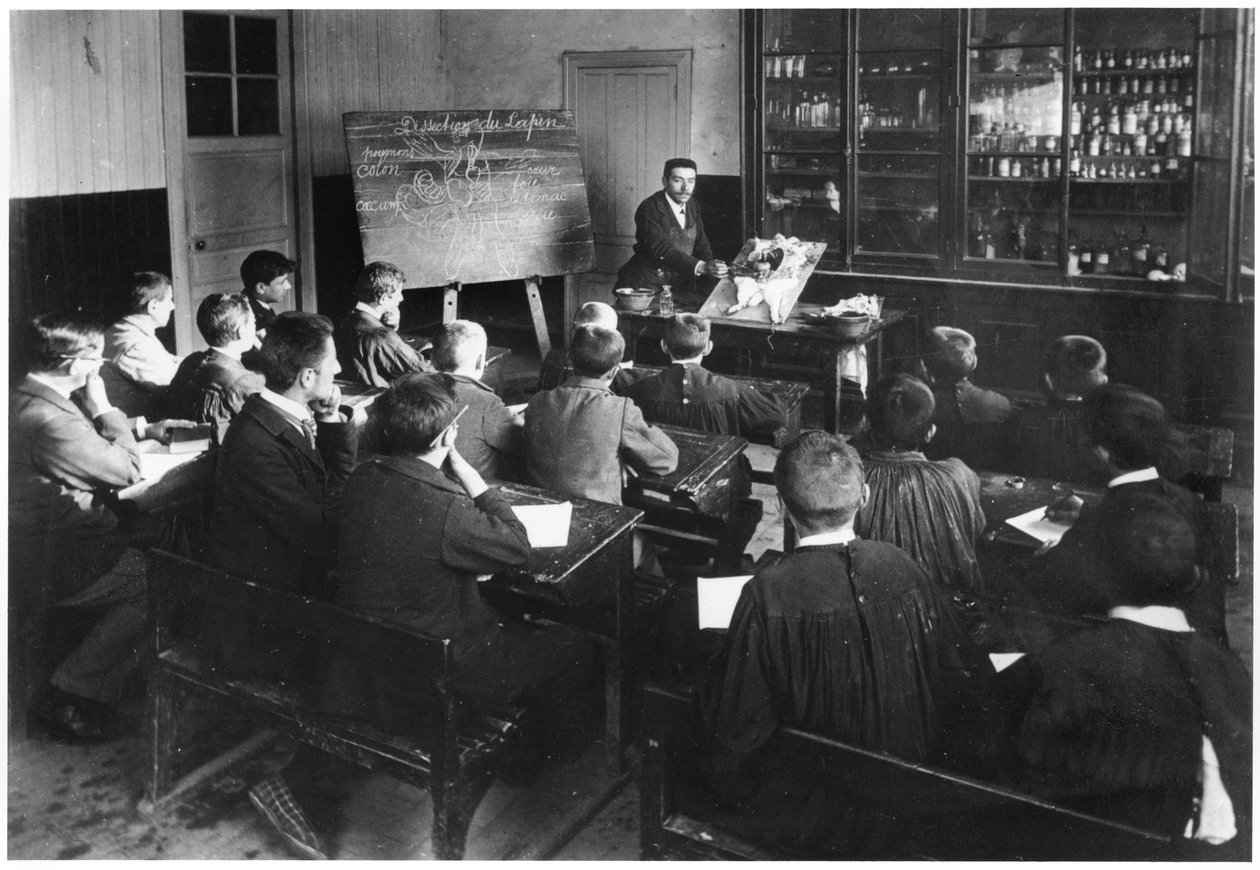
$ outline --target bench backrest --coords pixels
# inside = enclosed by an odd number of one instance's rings
[[[153,615],[157,650],[159,654],[172,642],[171,633],[189,602],[199,601],[248,613],[254,622],[298,631],[310,637],[335,641],[337,645],[370,659],[413,662],[417,674],[431,674],[439,687],[445,683],[453,660],[450,640],[430,637],[390,622],[229,575],[201,563],[160,550],[150,550],[150,611]]]
[[[840,799],[872,812],[899,819],[905,829],[892,857],[944,859],[1018,859],[1121,858],[1136,860],[1170,857],[1175,846],[1165,836],[1082,813],[995,785],[791,728],[780,728],[768,748],[776,758],[800,769],[801,778],[827,779]],[[673,855],[768,859],[764,845],[742,841],[728,817],[720,826],[709,825],[695,806],[680,807],[673,802],[672,760],[689,757],[688,741],[705,740],[689,698],[651,685],[644,690],[648,751],[644,761],[642,837],[646,858]]]

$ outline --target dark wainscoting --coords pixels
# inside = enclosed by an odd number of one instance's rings
[[[171,257],[166,188],[68,196],[10,199],[10,263],[9,267],[10,371],[19,372],[21,325],[30,317],[56,309],[78,308],[105,324],[114,321],[126,310],[127,276],[137,271],[158,271],[170,275]],[[173,348],[172,328],[166,327],[162,339]]]

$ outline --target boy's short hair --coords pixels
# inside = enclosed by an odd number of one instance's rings
[[[213,348],[222,347],[240,338],[245,327],[253,318],[252,310],[246,297],[242,294],[215,293],[208,296],[199,304],[196,314],[196,323],[200,333],[209,346]]]
[[[389,262],[378,261],[369,264],[360,272],[355,285],[355,293],[358,301],[371,305],[377,305],[396,290],[401,288],[406,279],[405,274],[400,268]]]
[[[881,378],[872,390],[867,402],[867,418],[871,437],[875,447],[917,450],[925,441],[932,424],[931,420],[935,405],[935,399],[930,388],[917,377],[900,373]]]
[[[89,356],[89,351],[99,352],[103,346],[103,330],[99,323],[77,311],[57,311],[38,316],[27,322],[25,340],[25,358],[30,372],[49,372],[55,370],[68,359]]]
[[[484,328],[479,324],[466,320],[455,320],[444,324],[438,331],[433,341],[432,364],[440,372],[448,372],[473,364],[479,354],[486,354],[488,341]]]
[[[677,168],[684,168],[699,172],[696,162],[689,158],[670,158],[664,162],[663,177],[668,178],[673,170]]]
[[[241,264],[240,275],[246,292],[252,292],[258,283],[269,284],[277,278],[293,273],[297,263],[279,252],[268,250],[258,250],[250,253]]]
[[[1155,492],[1137,492],[1100,501],[1095,517],[1108,563],[1103,590],[1108,606],[1184,606],[1186,597],[1196,581],[1195,571],[1197,544],[1194,528],[1189,519],[1171,500]]]
[[[130,284],[129,297],[130,313],[136,314],[146,312],[149,302],[161,300],[172,285],[168,276],[158,272],[144,271],[133,274]]]
[[[458,408],[453,389],[453,381],[448,375],[425,373],[409,373],[395,379],[379,400],[384,437],[393,453],[415,454],[429,452],[434,441],[456,416]]]
[[[327,340],[333,335],[333,324],[327,317],[309,312],[289,311],[278,314],[268,328],[258,354],[259,367],[265,378],[267,388],[278,393],[291,388],[304,369],[317,367],[324,359],[327,349]]]
[[[1169,422],[1166,410],[1159,401],[1133,387],[1124,385],[1104,385],[1091,392],[1085,399],[1084,415],[1085,425],[1091,444],[1108,448],[1112,463],[1122,470],[1133,470],[1158,465],[1169,443]]]
[[[599,327],[583,326],[574,331],[569,351],[569,355],[573,370],[578,375],[595,378],[602,378],[621,362],[625,348],[624,339],[619,332]]]
[[[856,451],[838,436],[818,429],[801,434],[781,451],[775,463],[774,478],[777,490],[793,520],[802,534],[818,533],[840,528],[852,518],[860,504],[865,477],[861,461]]]
[[[618,317],[615,309],[606,303],[597,301],[589,301],[579,307],[575,313],[572,324],[574,328],[584,325],[594,325],[609,329],[617,329]]]
[[[944,384],[951,384],[966,378],[975,370],[977,363],[975,338],[964,330],[946,326],[937,326],[930,331],[927,338],[928,352],[923,358],[924,365],[935,381]]]
[[[1043,372],[1052,379],[1054,388],[1057,392],[1083,396],[1106,382],[1105,370],[1107,359],[1106,351],[1101,343],[1089,336],[1077,335],[1066,335],[1055,340],[1047,351],[1043,364]]]
[[[668,325],[665,338],[666,346],[671,359],[686,359],[693,358],[703,353],[710,339],[710,323],[704,316],[692,313],[681,313],[673,316]]]

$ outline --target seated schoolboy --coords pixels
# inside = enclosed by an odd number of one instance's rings
[[[714,661],[713,678],[701,684],[701,705],[721,747],[743,756],[763,746],[780,726],[789,725],[913,761],[925,761],[934,753],[940,721],[970,689],[968,669],[977,666],[976,655],[926,575],[904,551],[885,543],[858,539],[853,516],[868,494],[857,452],[834,434],[813,430],[800,436],[780,452],[774,471],[779,497],[799,537],[796,551],[760,571],[743,587],[725,638],[724,655]],[[872,847],[889,826],[827,793],[828,785],[805,782],[797,771],[784,770],[772,759],[754,755],[742,762],[749,792],[745,805],[756,809],[752,822],[764,835],[810,851],[849,852]]]
[[[169,352],[155,333],[169,323],[174,308],[173,289],[169,278],[157,272],[143,272],[134,274],[131,284],[128,313],[105,332],[104,363],[101,373],[112,401],[127,416],[161,417],[166,391],[182,359]]]
[[[1017,418],[1014,435],[1015,454],[1014,469],[1022,474],[1062,481],[1092,483],[1097,481],[1096,466],[1084,432],[1083,405],[1086,395],[1107,382],[1105,349],[1098,341],[1088,336],[1068,335],[1056,339],[1047,352],[1043,365],[1044,386],[1049,396],[1046,405],[1026,408]]]
[[[214,443],[221,443],[230,422],[242,408],[246,399],[265,387],[263,374],[247,369],[241,361],[243,355],[255,346],[256,336],[254,317],[247,298],[240,294],[217,294],[206,297],[198,307],[196,320],[199,331],[209,346],[207,351],[190,354],[181,365],[170,385],[168,397],[168,411],[174,416],[213,426]]]
[[[537,390],[547,390],[554,388],[572,376],[573,372],[568,350],[557,348],[550,351],[544,359],[539,374]],[[575,313],[572,325],[574,331],[583,326],[596,326],[614,331],[618,328],[618,317],[614,307],[602,302],[592,301],[581,305]],[[626,395],[629,387],[639,378],[633,368],[619,367],[609,387],[615,395]]]
[[[987,522],[980,502],[979,477],[958,458],[929,461],[920,449],[934,437],[932,392],[922,381],[910,375],[896,374],[882,378],[873,389],[867,406],[867,428],[856,441],[863,460],[870,497],[857,513],[854,530],[865,539],[887,542],[904,550],[943,589],[979,591],[984,587],[975,553],[975,541]]]
[[[254,317],[258,342],[263,339],[269,326],[278,313],[273,306],[284,302],[292,288],[292,278],[297,264],[280,252],[266,250],[259,250],[250,253],[242,263],[239,271],[243,284],[242,294],[247,298]]]
[[[1025,583],[1041,605],[1073,614],[1104,614],[1106,604],[1102,597],[1113,562],[1104,542],[1104,529],[1098,513],[1102,507],[1137,494],[1154,494],[1169,501],[1189,522],[1196,535],[1199,578],[1183,605],[1192,627],[1204,637],[1228,647],[1225,618],[1225,586],[1221,572],[1212,570],[1214,558],[1206,508],[1200,497],[1162,477],[1158,467],[1170,434],[1166,410],[1158,401],[1130,386],[1108,384],[1092,392],[1083,407],[1086,438],[1107,482],[1106,494],[1097,507],[1083,506],[1078,518],[1055,546],[1036,559]]]
[[[999,393],[975,386],[969,379],[977,367],[976,342],[970,334],[958,328],[942,326],[932,329],[928,336],[927,351],[922,360],[936,402],[931,422],[937,427],[936,435],[922,450],[929,459],[959,458],[971,468],[1002,469],[1008,467],[1008,432],[1005,425],[1012,416],[1012,407],[1008,399]]]
[[[408,373],[432,371],[432,366],[399,336],[397,330],[399,307],[402,301],[405,275],[398,267],[386,262],[372,262],[365,267],[356,281],[355,292],[358,301],[355,308],[338,324],[335,336],[338,359],[347,379],[373,387],[386,387],[398,376]]]
[[[1218,845],[1240,834],[1239,844],[1250,847],[1252,739],[1252,679],[1238,658],[1195,631],[1185,612],[1186,594],[1197,574],[1195,530],[1173,503],[1156,493],[1142,492],[1098,506],[1099,538],[1109,555],[1111,567],[1103,593],[1108,619],[1103,625],[1082,630],[1022,659],[994,677],[989,705],[997,723],[980,743],[995,750],[990,760],[999,776],[1023,790],[1075,808],[1178,839],[1190,837]]]
[[[455,672],[452,688],[473,710],[486,711],[521,698],[545,706],[548,715],[539,717],[542,728],[556,727],[553,717],[579,701],[578,692],[589,680],[595,652],[591,642],[567,626],[525,627],[484,602],[478,582],[497,572],[524,569],[531,553],[527,532],[500,491],[488,486],[455,447],[465,417],[456,418],[460,407],[442,379],[408,374],[397,380],[380,400],[383,424],[390,434],[391,455],[359,465],[343,491],[337,601],[343,606],[453,642]],[[432,691],[415,677],[411,663],[362,660],[344,656],[334,665],[324,692],[324,706],[333,711],[359,716],[397,734],[414,731],[424,725]]]
[[[683,313],[673,316],[661,346],[671,359],[671,365],[659,374],[641,379],[632,385],[627,394],[639,406],[648,422],[672,424],[714,433],[738,435],[745,437],[771,437],[783,420],[783,408],[777,398],[760,393],[747,385],[710,372],[703,367],[701,360],[713,350],[708,319],[698,314]]]
[[[74,313],[50,313],[28,323],[24,342],[28,373],[11,391],[9,415],[9,598],[11,638],[41,624],[51,611],[99,614],[96,623],[69,656],[58,662],[32,662],[40,678],[52,677],[33,704],[35,712],[58,738],[87,741],[107,737],[113,708],[141,667],[145,624],[146,559],[137,547],[172,545],[161,539],[163,524],[135,518],[129,523],[105,505],[112,493],[140,480],[141,466],[137,438],[166,439],[174,423],[165,421],[138,426],[112,404],[100,373],[103,339],[101,327]]]
[[[492,389],[483,382],[488,344],[486,333],[479,324],[464,320],[455,320],[443,325],[433,340],[433,365],[437,371],[452,376],[455,400],[467,409],[460,418],[456,447],[460,455],[484,477],[503,480],[511,475],[510,457],[523,451],[523,419],[510,411]]]
[[[624,340],[618,332],[598,327],[585,326],[575,330],[569,351],[574,374],[555,389],[538,392],[530,399],[525,416],[526,470],[530,482],[565,495],[622,505],[623,467],[655,474],[666,474],[677,468],[678,448],[666,434],[645,422],[639,409],[631,400],[613,395],[609,386],[624,352]]]

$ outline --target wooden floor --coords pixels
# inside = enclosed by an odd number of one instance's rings
[[[286,759],[286,747],[280,744],[221,776],[190,801],[160,819],[145,819],[135,808],[141,794],[144,754],[140,730],[144,705],[138,699],[129,710],[135,725],[133,736],[95,747],[69,747],[36,735],[25,741],[9,741],[8,788],[8,857],[15,859],[288,859],[282,842],[250,806],[245,794],[246,787]],[[638,858],[638,794],[635,783],[611,775],[603,766],[603,745],[595,744],[579,758],[552,770],[530,788],[495,784],[475,816],[466,857],[488,859],[552,857],[569,860],[634,860]],[[430,803],[426,793],[377,774],[354,773],[319,784],[322,797],[308,809],[336,859],[429,858]],[[1252,668],[1252,541],[1254,521],[1249,444],[1246,460],[1236,479],[1245,477],[1246,485],[1227,485],[1225,498],[1239,504],[1243,547],[1242,583],[1230,590],[1227,619],[1232,643],[1248,668]],[[749,549],[754,558],[767,548],[782,548],[782,526],[773,489],[756,484],[753,495],[764,502],[765,514]],[[755,446],[750,452],[754,467],[772,467],[774,450]],[[225,724],[223,739],[234,736]]]

